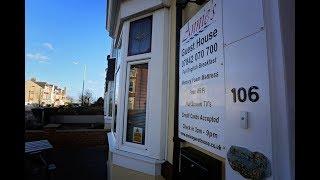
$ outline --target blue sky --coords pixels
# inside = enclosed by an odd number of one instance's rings
[[[93,92],[95,99],[102,96],[103,98],[105,71],[107,65],[106,56],[110,53],[111,41],[106,30],[106,6],[107,0],[96,0],[92,1],[88,0],[26,0],[25,11],[25,60],[26,64],[25,69],[25,80],[35,77],[38,81],[43,81],[63,87],[67,87],[67,95],[77,99],[82,90],[82,86],[84,65],[87,67],[85,89],[89,89]]]

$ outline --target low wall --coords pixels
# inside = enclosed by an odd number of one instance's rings
[[[29,130],[25,131],[25,141],[32,141],[46,139],[56,148],[73,147],[93,147],[102,146],[106,147],[107,143],[107,130],[103,129],[91,129],[69,130],[62,130],[48,129],[46,130]]]
[[[56,115],[54,116],[50,116],[49,119],[51,123],[62,123],[60,124],[67,123],[104,123],[104,115]]]

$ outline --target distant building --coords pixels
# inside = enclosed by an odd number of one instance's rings
[[[60,87],[44,82],[36,81],[35,77],[30,79],[32,80],[29,80],[25,81],[25,104],[38,104],[42,106],[50,105],[52,106],[56,106],[65,105],[68,101],[66,97],[66,87],[63,88],[65,89],[58,88]]]

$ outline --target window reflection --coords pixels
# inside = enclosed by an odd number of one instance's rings
[[[145,144],[145,127],[146,117],[147,95],[147,90],[148,68],[148,63],[140,64],[131,65],[130,70],[129,80],[129,84],[132,84],[132,88],[128,92],[128,101],[127,110],[128,108],[127,117],[127,130],[126,141],[141,144]]]

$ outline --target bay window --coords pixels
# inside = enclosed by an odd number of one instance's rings
[[[156,11],[124,21],[122,27],[120,37],[118,42],[120,46],[114,45],[120,53],[116,58],[113,111],[112,138],[114,139],[112,160],[114,164],[139,171],[154,174],[159,172],[159,168],[165,157],[166,142],[167,104],[167,78],[168,42],[168,28],[163,23],[168,20],[168,9],[161,9]],[[128,161],[135,163],[131,164],[125,163],[126,157]]]

